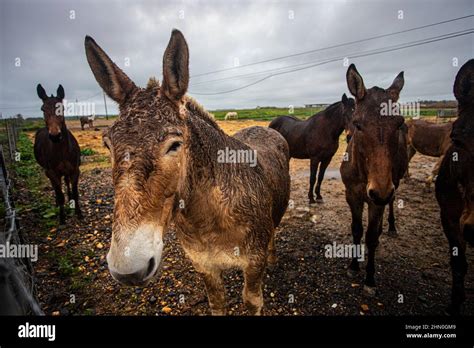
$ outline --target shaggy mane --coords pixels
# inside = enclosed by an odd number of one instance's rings
[[[216,129],[221,130],[219,126],[217,124],[214,118],[209,112],[205,110],[203,106],[198,103],[195,99],[189,96],[185,96],[185,100],[187,109],[188,109],[193,116],[198,116],[209,124]]]
[[[146,88],[147,90],[151,89],[158,88],[160,87],[159,82],[155,77],[151,77],[148,82]]]

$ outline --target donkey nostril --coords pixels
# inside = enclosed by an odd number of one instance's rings
[[[146,276],[150,275],[150,274],[153,270],[155,266],[155,260],[153,256],[149,261],[147,270],[146,275]]]
[[[368,192],[369,198],[370,198],[374,200],[377,199],[377,194],[376,196],[375,190],[371,189],[370,188]]]

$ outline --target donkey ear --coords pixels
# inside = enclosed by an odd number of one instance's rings
[[[98,83],[108,96],[118,103],[120,104],[124,102],[127,96],[138,87],[133,82],[109,57],[97,44],[94,39],[89,36],[86,36],[85,41],[85,49],[88,62],[93,73]]]
[[[43,100],[47,99],[48,97],[44,89],[41,84],[38,84],[37,87],[37,93],[39,98]]]
[[[391,93],[392,97],[392,99],[398,100],[400,92],[402,89],[404,85],[404,73],[403,71],[399,73],[392,83],[392,84],[387,90]]]
[[[474,100],[474,59],[471,59],[463,65],[459,71],[456,76],[454,85],[453,90],[455,96],[457,100],[463,102],[463,101]]]
[[[187,90],[189,82],[189,53],[187,44],[183,35],[179,30],[175,29],[172,32],[171,37],[163,57],[163,80],[162,89],[169,98],[174,101],[178,101],[183,97]]]
[[[61,99],[62,100],[63,100],[65,96],[65,92],[63,86],[60,84],[57,90],[57,98]]]
[[[358,72],[354,64],[351,64],[348,69],[346,75],[347,84],[351,94],[359,100],[364,98],[366,91],[363,80],[361,76]]]
[[[347,95],[344,93],[342,96],[341,102],[342,100],[343,105],[347,105],[348,101]]]

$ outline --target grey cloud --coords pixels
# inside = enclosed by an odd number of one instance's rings
[[[145,85],[150,75],[161,79],[161,61],[172,27],[182,30],[190,47],[190,65],[191,75],[232,67],[235,59],[244,64],[405,29],[474,13],[471,0],[407,1],[251,1],[101,1],[3,0],[0,4],[1,71],[0,109],[6,116],[18,112],[38,117],[40,102],[34,89],[40,81],[49,93],[53,93],[59,83],[64,85],[68,100],[87,100],[97,103],[97,113],[103,113],[103,102],[101,92],[88,66],[84,52],[83,41],[86,34],[93,36],[112,58],[138,85]],[[452,59],[456,56],[461,64],[473,56],[474,46],[473,35],[448,40],[389,53],[353,59],[368,86],[377,85],[385,88],[401,70],[405,71],[406,84],[402,94],[402,100],[425,99],[452,99],[452,85],[457,68],[452,66]],[[260,83],[233,93],[210,96],[194,95],[207,109],[253,107],[260,105],[300,105],[311,102],[331,102],[339,99],[346,90],[345,69],[341,60],[317,67],[270,78]],[[212,93],[237,88],[257,80],[266,74],[243,78],[199,84],[201,82],[278,68],[284,66],[342,56],[425,38],[472,27],[472,18],[391,37],[333,49],[306,55],[200,77],[191,77],[190,93]],[[16,57],[21,58],[21,67],[14,67]],[[397,19],[398,10],[403,10],[404,20]],[[110,101],[109,110],[116,112],[116,106]],[[75,11],[75,20],[70,19],[70,11]],[[130,60],[130,66],[125,66],[125,59]]]

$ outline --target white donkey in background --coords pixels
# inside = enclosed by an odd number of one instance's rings
[[[93,123],[95,119],[95,114],[93,114],[89,116],[84,116],[80,117],[81,129],[84,130],[84,127],[87,123],[89,126],[89,128],[93,128]]]

